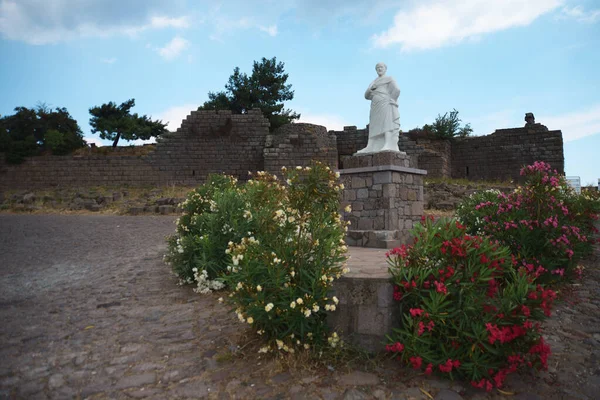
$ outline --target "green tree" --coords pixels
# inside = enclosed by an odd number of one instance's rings
[[[301,117],[300,115],[284,107],[283,101],[293,100],[294,94],[291,84],[286,84],[289,75],[284,72],[284,63],[276,61],[275,57],[268,59],[263,57],[260,62],[254,61],[252,73],[250,76],[240,72],[239,66],[235,68],[225,87],[225,91],[215,92],[209,92],[208,99],[198,110],[213,110],[226,109],[239,114],[245,114],[251,109],[260,108],[263,114],[270,121],[270,130],[273,131],[279,127]]]
[[[459,112],[454,108],[453,111],[445,113],[443,116],[438,114],[438,116],[432,125],[424,125],[422,130],[432,132],[437,137],[443,139],[450,139],[456,137],[468,137],[473,131],[469,123],[461,127],[460,124],[461,120],[457,117]]]
[[[137,113],[131,114],[130,111],[135,105],[135,99],[131,99],[118,106],[112,102],[91,108],[89,111],[92,116],[90,119],[90,123],[93,133],[100,132],[100,138],[113,141],[112,147],[116,147],[121,138],[128,141],[140,139],[145,140],[158,136],[166,132],[166,125],[160,120],[153,121],[145,115],[139,116]]]
[[[5,152],[7,161],[13,163],[23,162],[24,157],[36,155],[45,150],[51,150],[53,154],[66,154],[78,148],[85,146],[82,133],[77,121],[73,119],[65,108],[57,108],[53,110],[43,103],[34,108],[18,107],[14,109],[15,114],[0,118],[0,151]]]

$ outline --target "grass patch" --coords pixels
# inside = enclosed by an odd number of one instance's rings
[[[423,180],[425,185],[432,184],[439,184],[443,183],[453,185],[466,186],[472,188],[479,188],[502,187],[515,187],[518,185],[512,181],[502,181],[498,180],[492,181],[471,181],[467,179],[438,178],[434,177],[427,177]]]

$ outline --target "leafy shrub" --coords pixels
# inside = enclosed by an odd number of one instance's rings
[[[168,238],[168,252],[164,260],[171,265],[175,273],[183,282],[190,283],[196,282],[199,286],[196,290],[204,293],[213,289],[219,289],[224,285],[216,280],[225,270],[230,261],[229,257],[225,252],[229,242],[237,242],[252,229],[249,223],[243,216],[243,211],[246,207],[246,201],[243,191],[238,188],[236,179],[226,175],[209,175],[207,183],[189,193],[186,200],[180,205],[183,209],[183,214],[177,221],[177,229],[176,234]]]
[[[337,346],[339,339],[335,333],[329,335],[325,321],[327,312],[336,310],[337,299],[328,295],[334,280],[343,274],[346,248],[344,243],[345,225],[339,213],[339,193],[343,186],[337,183],[336,173],[320,163],[316,163],[311,167],[282,170],[287,184],[280,183],[275,176],[260,172],[244,186],[244,191],[248,202],[243,214],[255,229],[239,241],[230,244],[228,250],[231,255],[233,265],[224,280],[233,290],[228,299],[241,321],[249,324],[264,338],[266,345],[261,352],[277,350],[293,352],[297,349],[318,348],[326,344]]]
[[[438,114],[437,118],[432,125],[427,125],[423,126],[423,131],[428,131],[433,133],[433,135],[441,139],[451,139],[455,137],[468,137],[473,131],[469,123],[461,127],[460,125],[461,119],[458,118],[458,112],[455,108],[453,111],[445,113],[443,116]]]
[[[534,164],[523,168],[520,174],[526,177],[526,184],[509,194],[504,194],[498,191],[487,191],[477,193],[464,200],[457,209],[457,215],[472,233],[489,235],[507,245],[518,259],[518,265],[525,267],[541,281],[546,282],[558,281],[580,271],[575,269],[579,259],[590,252],[593,241],[592,236],[596,231],[593,223],[600,211],[600,201],[588,194],[578,195],[569,188],[563,176],[552,170],[548,164],[536,161]]]
[[[434,373],[470,381],[475,386],[489,390],[493,387],[502,387],[505,376],[523,366],[546,368],[550,350],[541,337],[539,321],[550,315],[555,293],[536,284],[524,268],[514,269],[510,249],[486,237],[470,236],[458,220],[441,220],[435,223],[428,219],[414,228],[415,244],[394,249],[387,254],[394,285],[394,298],[400,302],[404,325],[389,335],[386,350],[394,354],[400,361],[428,374]]]

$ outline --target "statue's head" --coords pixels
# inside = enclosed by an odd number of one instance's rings
[[[379,76],[383,76],[386,72],[387,71],[387,67],[385,63],[381,62],[380,62],[376,64],[376,70]]]
[[[533,113],[529,112],[525,115],[526,126],[527,125],[535,124],[535,118]]]

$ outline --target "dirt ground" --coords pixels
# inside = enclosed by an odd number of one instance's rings
[[[568,288],[566,298],[546,325],[547,338],[553,350],[549,371],[534,375],[526,374],[509,378],[505,393],[473,390],[469,385],[416,375],[411,370],[381,358],[357,364],[320,366],[297,359],[283,361],[271,358],[259,358],[245,328],[217,299],[223,294],[197,295],[188,287],[177,286],[177,280],[162,261],[166,236],[174,231],[174,217],[152,216],[63,215],[0,215],[0,399],[122,399],[139,398],[162,399],[206,398],[271,399],[498,399],[600,399],[600,273],[595,260],[588,261],[584,281]]]

